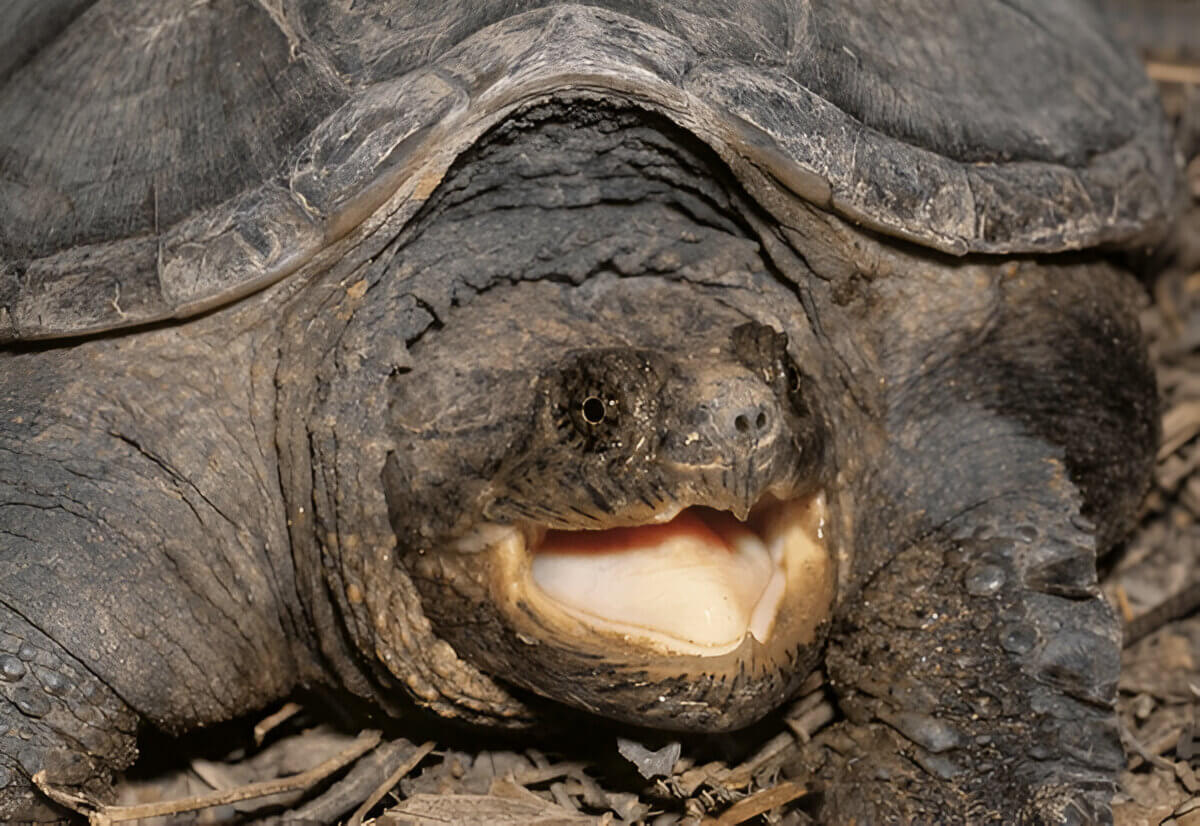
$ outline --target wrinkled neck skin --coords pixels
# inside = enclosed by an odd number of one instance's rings
[[[280,352],[281,470],[303,597],[316,624],[324,657],[352,689],[388,704],[401,686],[438,713],[502,725],[529,724],[542,697],[631,722],[678,729],[721,730],[748,725],[788,698],[819,660],[828,629],[893,553],[1028,485],[1008,475],[970,422],[1001,418],[1018,438],[1053,445],[1053,429],[1077,426],[1066,413],[1049,426],[1038,409],[1012,409],[1002,378],[1039,365],[981,363],[988,342],[1037,340],[1044,356],[1063,338],[1092,336],[1098,323],[1135,337],[1128,284],[1105,264],[947,259],[875,237],[795,199],[749,168],[750,196],[711,150],[658,118],[631,111],[553,103],[503,123],[453,166],[415,220],[305,287],[284,313]],[[1097,465],[1045,448],[1084,476],[1072,493],[1118,533],[1132,514],[1143,469]],[[717,558],[718,574],[686,581],[694,600],[745,601],[703,633],[644,608],[659,601],[668,613],[695,609],[670,592],[682,575],[662,566]],[[727,539],[725,552],[682,539],[678,558],[656,548],[632,568],[587,566],[621,554],[605,543],[650,544],[646,525],[691,528]],[[738,530],[751,530],[761,541],[735,553]],[[961,421],[962,440],[939,443],[947,423]],[[1145,393],[1141,385],[1113,406],[1138,404]],[[1046,306],[1045,284],[1058,285],[1059,305]],[[731,592],[712,579],[750,577]]]

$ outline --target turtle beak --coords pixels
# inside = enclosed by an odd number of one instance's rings
[[[786,500],[800,484],[800,463],[803,458],[792,441],[780,400],[771,388],[754,376],[738,372],[728,375],[710,375],[695,387],[690,399],[692,415],[677,417],[691,425],[666,435],[660,459],[669,469],[669,475],[680,481],[674,497],[677,502],[701,504],[727,511],[743,522],[750,518],[753,509],[767,497]]]

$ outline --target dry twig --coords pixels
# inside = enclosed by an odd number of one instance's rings
[[[36,773],[32,780],[46,796],[58,803],[88,817],[90,826],[108,826],[115,823],[205,809],[302,789],[310,788],[373,749],[381,741],[380,731],[364,731],[347,749],[310,770],[292,776],[255,783],[233,789],[169,801],[128,806],[109,806],[84,796],[74,794],[50,785],[44,770]]]

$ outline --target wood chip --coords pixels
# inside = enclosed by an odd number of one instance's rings
[[[833,720],[836,713],[834,706],[828,700],[824,700],[818,704],[808,709],[796,717],[789,716],[785,721],[791,730],[802,743],[808,743],[814,734]]]
[[[1160,82],[1200,85],[1200,65],[1184,63],[1176,63],[1152,60],[1145,63],[1145,69],[1151,79]]]
[[[784,781],[770,788],[764,789],[736,803],[719,816],[714,822],[718,826],[735,826],[786,804],[808,793],[807,788],[789,781]]]
[[[513,774],[511,778],[513,782],[523,786],[535,785],[575,773],[581,773],[587,764],[579,762],[564,762]]]
[[[723,762],[712,762],[688,770],[678,777],[674,785],[682,796],[691,797],[699,787],[705,784],[720,783],[723,778],[728,775],[729,769]]]
[[[762,747],[750,758],[730,771],[722,779],[722,784],[729,788],[740,789],[748,786],[756,773],[763,769],[774,759],[795,746],[796,742],[794,735],[789,731],[775,736]]]
[[[663,776],[670,776],[681,754],[681,744],[675,741],[653,751],[633,740],[621,737],[617,739],[618,752],[635,766],[639,774],[648,779]]]
[[[1174,763],[1175,773],[1189,793],[1194,794],[1200,793],[1200,780],[1188,764],[1182,761],[1178,761]]]
[[[1191,401],[1174,406],[1165,413],[1162,420],[1163,439],[1158,452],[1158,461],[1163,461],[1200,433],[1200,401]]]
[[[1147,743],[1136,748],[1134,754],[1130,755],[1128,762],[1128,769],[1135,769],[1152,756],[1161,756],[1176,746],[1182,732],[1181,728],[1173,728]]]
[[[1134,616],[1134,612],[1130,603],[1125,587],[1119,584],[1112,591],[1123,621],[1127,624],[1133,620]]]
[[[349,820],[347,826],[361,826],[363,819],[370,810],[409,773],[434,749],[435,745],[434,741],[427,741],[417,748],[409,758],[400,766],[360,805]]]

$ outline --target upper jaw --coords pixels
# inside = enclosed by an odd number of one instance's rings
[[[495,525],[511,526],[529,534],[545,529],[590,531],[668,523],[689,507],[702,507],[730,513],[745,522],[754,509],[768,502],[789,500],[810,494],[816,485],[807,479],[812,473],[790,446],[767,445],[735,462],[729,460],[735,448],[706,446],[704,453],[681,460],[658,454],[653,465],[648,462],[610,467],[565,479],[560,484],[565,488],[586,488],[593,496],[579,496],[569,503],[560,501],[550,505],[528,500],[544,490],[513,484],[514,478],[526,479],[535,475],[525,464],[514,464],[482,490],[477,500],[480,517],[475,524],[460,531],[453,544],[479,545],[470,535]],[[547,483],[552,493],[558,485]]]

